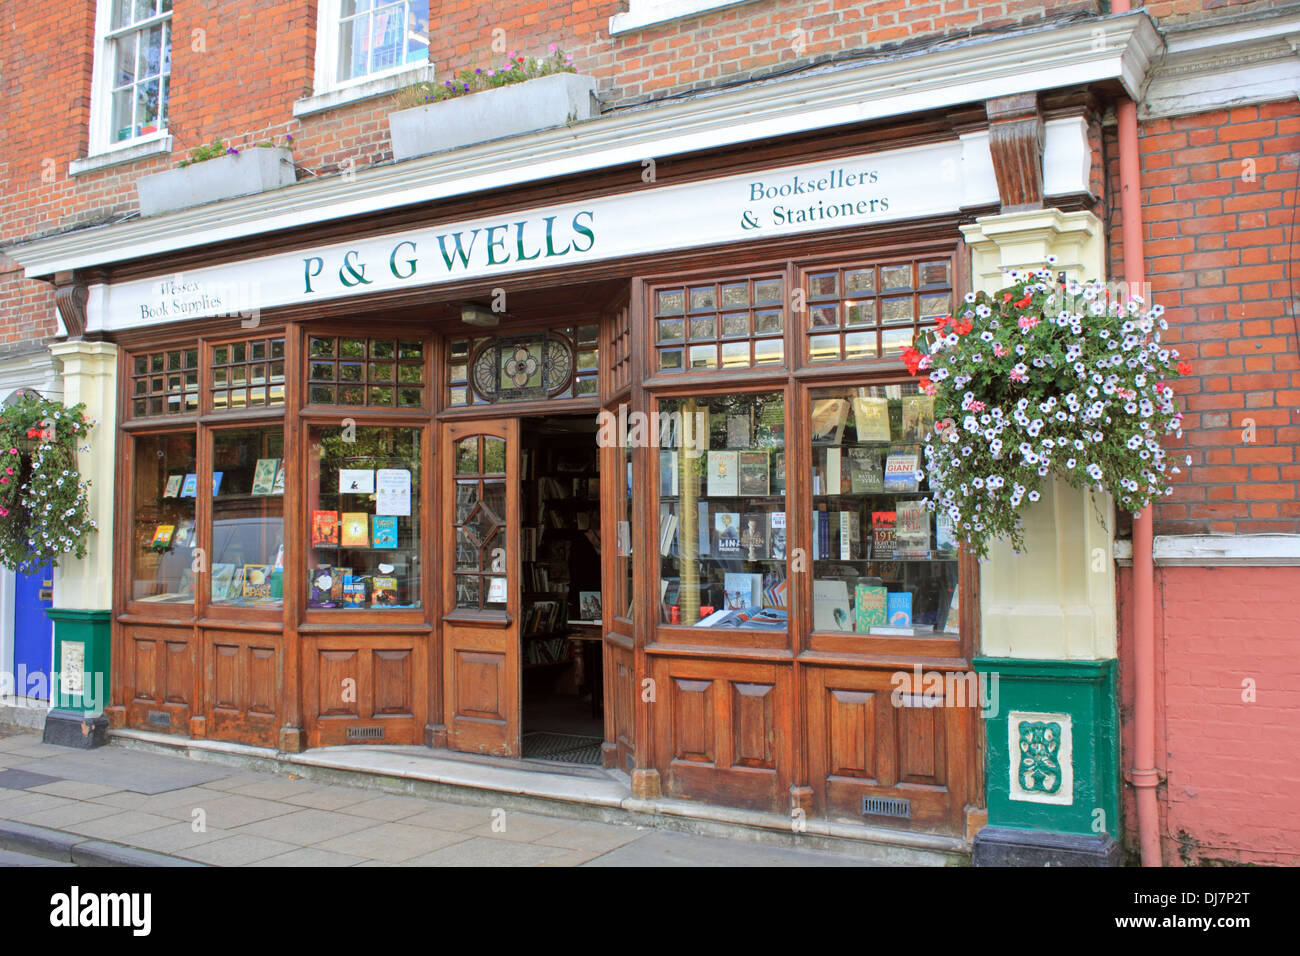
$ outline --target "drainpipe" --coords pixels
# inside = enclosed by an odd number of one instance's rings
[[[1153,532],[1152,505],[1134,517],[1132,533],[1135,701],[1134,766],[1128,776],[1135,790],[1140,857],[1142,866],[1157,867],[1162,865],[1156,792],[1160,779],[1155,763],[1154,599]],[[1145,282],[1140,187],[1140,165],[1136,102],[1124,97],[1117,107],[1124,276],[1132,294],[1139,294]],[[1118,13],[1130,10],[1129,0],[1113,0],[1112,12]]]

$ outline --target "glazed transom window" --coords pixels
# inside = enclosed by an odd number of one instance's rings
[[[740,368],[767,365],[781,365],[784,361],[784,280],[779,276],[764,277],[656,288],[653,293],[655,368],[656,372],[672,372]]]
[[[285,401],[285,339],[275,338],[222,344],[212,347],[212,408],[217,411],[235,411],[247,408],[282,406]]]
[[[422,341],[387,338],[359,338],[310,336],[308,342],[308,403],[315,405],[378,406],[409,408],[423,407],[424,402],[424,347]]]
[[[834,268],[808,270],[804,274],[808,358],[810,362],[867,360],[900,355],[924,328],[932,327],[937,318],[952,314],[952,263],[950,259],[924,259],[911,261],[865,264]]]
[[[181,348],[133,355],[131,369],[131,412],[133,417],[149,417],[197,412],[199,404],[198,348]]]
[[[392,70],[407,64],[428,62],[429,0],[400,0],[393,2],[378,0],[341,0],[339,28],[337,80],[346,81]]]
[[[598,347],[598,326],[591,325],[504,336],[451,340],[448,349],[448,405],[455,406],[563,398],[595,397],[598,393],[599,352]]]

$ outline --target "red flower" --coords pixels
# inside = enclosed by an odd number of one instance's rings
[[[1192,372],[1192,368],[1189,362],[1185,361],[1180,361],[1177,366],[1177,370],[1181,376],[1189,376]]]
[[[1004,302],[1009,302],[1012,298],[1012,293],[1006,292],[1004,295]]]
[[[960,335],[964,336],[972,331],[973,325],[970,320],[959,323],[954,323],[953,327],[953,331]]]
[[[919,351],[910,346],[902,352],[902,358],[910,374],[916,375],[922,355]]]

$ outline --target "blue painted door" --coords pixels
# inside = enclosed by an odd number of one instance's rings
[[[52,571],[48,566],[31,575],[15,574],[14,646],[16,689],[19,694],[48,700],[51,668],[52,623],[44,611],[52,605]],[[38,679],[34,677],[37,673],[44,675]]]

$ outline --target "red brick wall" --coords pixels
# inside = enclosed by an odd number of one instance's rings
[[[1171,442],[1179,458],[1190,453],[1193,465],[1156,510],[1156,534],[1224,532],[1300,532],[1300,346],[1288,301],[1300,288],[1288,244],[1292,236],[1300,155],[1300,103],[1293,101],[1151,121],[1141,125],[1142,193],[1147,278],[1155,301],[1165,305],[1170,326],[1166,340],[1193,364],[1194,376],[1174,384],[1184,408],[1184,440]],[[1118,203],[1117,149],[1111,136],[1107,149],[1110,162],[1112,273],[1122,275]]]
[[[1155,598],[1157,764],[1168,776],[1159,791],[1165,864],[1229,862],[1300,865],[1300,657],[1295,653],[1296,595],[1300,593],[1300,567],[1167,567],[1156,569]],[[1121,687],[1124,770],[1133,767],[1133,708],[1131,618],[1131,572],[1121,573]],[[1126,829],[1134,840],[1136,827],[1132,787],[1124,787]],[[1254,681],[1254,701],[1242,700],[1245,680]]]

